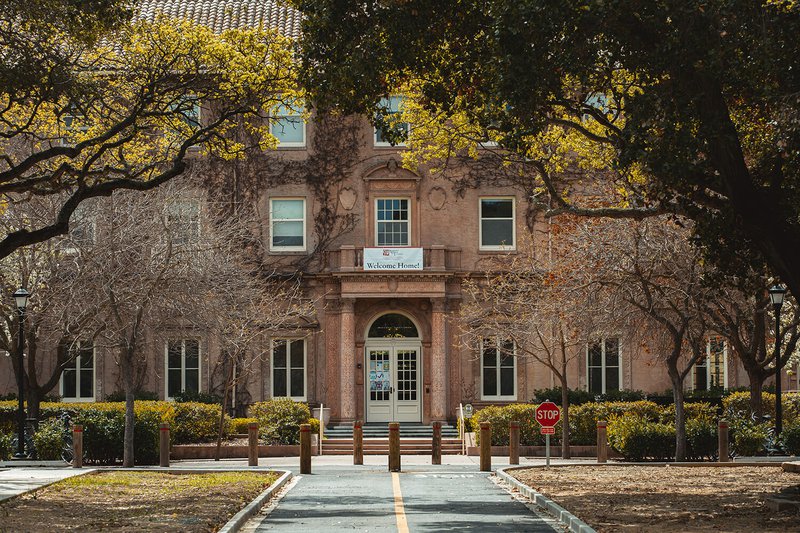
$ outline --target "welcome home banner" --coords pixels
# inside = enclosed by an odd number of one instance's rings
[[[423,248],[377,248],[364,248],[364,255],[363,260],[364,270],[423,270]]]

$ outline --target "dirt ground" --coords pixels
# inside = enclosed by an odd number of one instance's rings
[[[127,532],[199,532],[216,531],[236,513],[277,479],[277,474],[249,472],[228,472],[208,474],[171,474],[151,472],[102,472],[67,479],[28,495],[13,499],[0,506],[0,532],[80,531],[85,532],[104,531]]]
[[[800,474],[783,472],[780,467],[718,467],[632,466],[579,466],[526,469],[509,472],[529,486],[551,498],[600,532],[623,531],[691,532],[702,531],[755,533],[800,531],[800,516],[793,512],[778,513],[767,508],[763,497],[778,493],[781,489],[800,485]]]

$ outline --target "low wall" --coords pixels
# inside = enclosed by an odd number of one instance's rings
[[[171,447],[170,457],[172,460],[191,459],[215,459],[216,446],[202,445],[175,445]],[[261,445],[258,447],[259,453],[259,457],[292,457],[300,455],[300,445]],[[248,445],[225,445],[223,444],[220,449],[220,458],[248,458]],[[311,455],[318,455],[318,450],[316,445],[312,445]]]
[[[546,446],[519,446],[519,455],[522,457],[545,457],[546,453]],[[596,446],[570,446],[571,457],[597,457],[597,450]],[[508,446],[491,446],[491,456],[509,456],[509,450]],[[476,446],[467,446],[467,456],[480,456],[480,447]],[[550,448],[551,457],[556,457],[561,455],[561,446],[552,445]],[[609,458],[621,458],[622,456],[609,447],[608,454]]]

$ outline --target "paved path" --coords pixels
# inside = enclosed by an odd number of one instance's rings
[[[10,498],[29,491],[75,475],[86,473],[92,470],[85,468],[81,469],[67,468],[41,468],[14,467],[3,470],[0,470],[0,502]]]
[[[543,519],[490,480],[488,473],[479,473],[473,465],[407,465],[401,474],[389,474],[385,466],[318,466],[311,475],[297,476],[296,483],[266,517],[260,516],[250,521],[245,531],[251,532],[382,531],[414,531],[437,532],[460,531],[553,533],[554,529]]]

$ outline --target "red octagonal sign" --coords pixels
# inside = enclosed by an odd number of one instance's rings
[[[557,405],[552,402],[546,401],[539,405],[536,409],[536,419],[539,424],[544,427],[554,427],[560,419],[560,411]]]

